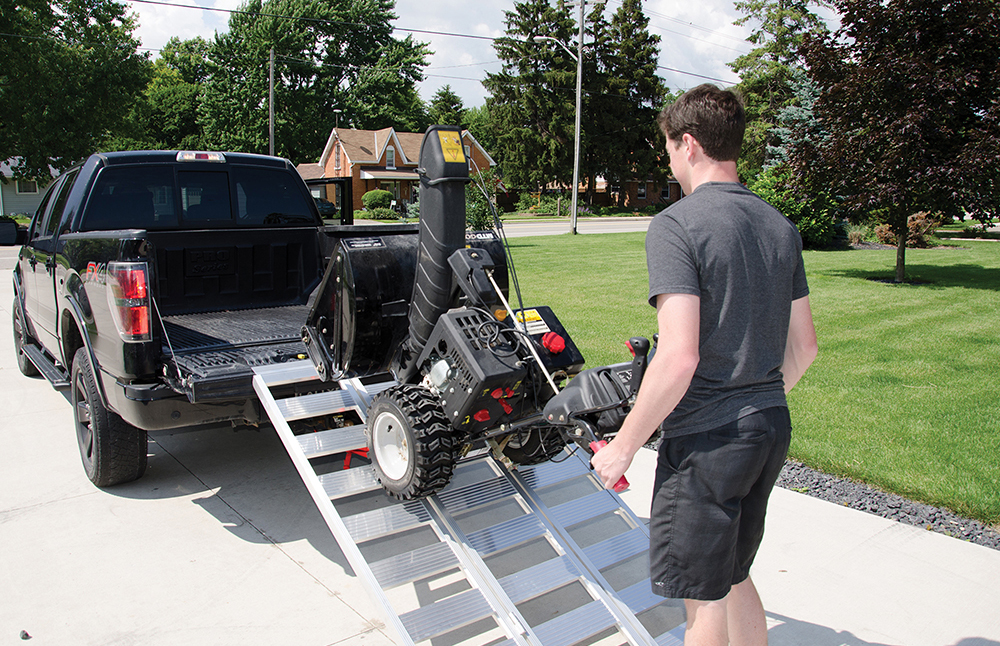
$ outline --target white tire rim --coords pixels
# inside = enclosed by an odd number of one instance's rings
[[[376,459],[384,475],[391,480],[397,481],[403,478],[407,471],[409,463],[409,455],[408,438],[403,424],[395,414],[384,412],[378,415],[373,426],[373,443]]]

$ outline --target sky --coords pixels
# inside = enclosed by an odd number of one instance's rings
[[[396,35],[401,38],[410,33],[419,41],[427,43],[433,53],[424,72],[427,78],[419,86],[421,97],[428,102],[441,87],[449,85],[468,108],[483,105],[486,94],[481,82],[487,72],[498,72],[501,66],[490,40],[440,34],[458,34],[494,38],[505,35],[505,11],[513,10],[514,0],[396,0]],[[731,0],[644,0],[643,7],[650,20],[649,31],[660,36],[660,74],[671,91],[688,89],[707,81],[726,87],[739,81],[726,64],[752,48],[745,40],[753,26],[737,27],[732,22],[741,16]],[[124,0],[138,16],[139,25],[136,34],[154,59],[170,37],[177,36],[183,40],[199,36],[209,39],[228,28],[228,13],[211,9],[233,10],[239,7],[241,0],[158,0],[154,3]],[[620,0],[609,0],[605,10],[609,16],[621,5]],[[187,6],[164,6],[168,3]]]

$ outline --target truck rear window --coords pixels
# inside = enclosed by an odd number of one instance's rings
[[[106,168],[100,175],[89,200],[80,230],[139,229],[157,230],[182,228],[243,227],[318,224],[306,194],[290,173],[277,169],[242,166],[231,166],[222,170],[180,170],[173,166],[161,165]]]

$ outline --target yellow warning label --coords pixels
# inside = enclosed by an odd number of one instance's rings
[[[446,162],[453,163],[466,163],[463,147],[459,133],[452,131],[438,131],[439,138],[443,155]]]
[[[517,312],[517,320],[522,323],[527,322],[533,322],[542,320],[540,315],[538,311],[534,309],[526,310],[525,311]]]

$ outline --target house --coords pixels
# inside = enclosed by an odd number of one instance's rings
[[[33,215],[41,201],[46,189],[51,182],[38,182],[33,180],[13,179],[13,168],[15,159],[0,162],[0,211],[0,215],[9,215],[22,214]]]
[[[387,190],[393,194],[398,207],[417,201],[419,184],[417,169],[424,133],[397,132],[391,127],[379,130],[333,129],[318,163],[304,163],[296,166],[304,180],[338,177],[351,178],[353,205],[361,209],[363,193],[377,189]],[[470,174],[497,164],[467,129],[462,134],[465,153],[470,165]],[[327,195],[322,186],[312,186],[313,196],[331,200],[340,208],[340,196]]]

